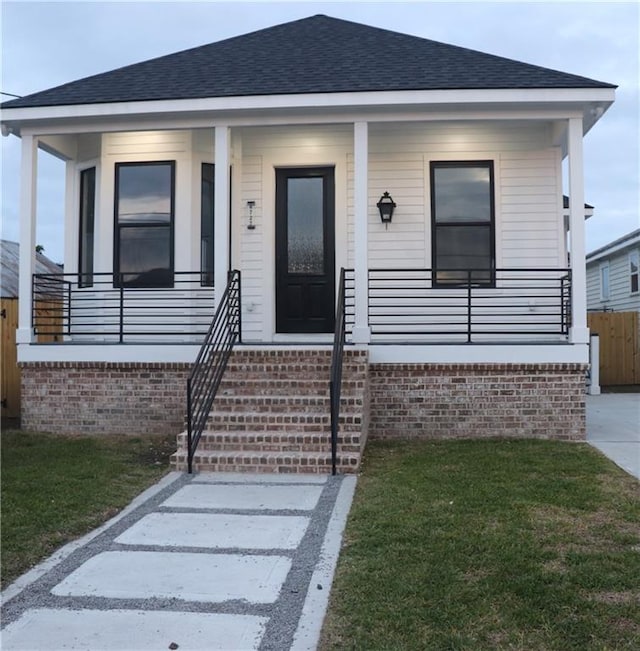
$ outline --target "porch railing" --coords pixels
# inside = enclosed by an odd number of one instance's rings
[[[346,335],[345,308],[345,269],[341,268],[336,313],[330,380],[329,386],[330,392],[331,426],[331,445],[332,475],[336,475],[337,444],[339,425],[343,354]]]
[[[104,273],[93,273],[90,277],[72,273],[50,274],[34,274],[33,281],[32,326],[36,335],[43,334],[79,341],[99,341],[121,343],[153,340],[199,342],[204,338],[214,314],[214,293],[201,272],[174,272],[171,286],[158,286],[138,287],[125,284],[122,274]],[[91,286],[86,286],[90,278]]]
[[[448,274],[438,269],[438,283],[433,269],[370,269],[368,278],[369,322],[373,342],[414,341],[440,343],[486,343],[529,339],[534,341],[567,336],[571,321],[570,307],[571,271],[565,268],[546,269],[536,268],[500,268],[490,272],[477,270],[465,272],[462,278],[459,271]]]
[[[241,340],[241,294],[240,271],[234,270],[229,273],[229,280],[197,358],[193,366],[187,381],[187,456],[188,473],[192,473],[194,456],[234,345]]]

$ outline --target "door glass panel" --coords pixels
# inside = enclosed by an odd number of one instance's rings
[[[434,168],[434,183],[436,222],[457,222],[480,221],[489,222],[491,218],[491,202],[490,171],[487,166],[477,167],[466,166],[462,167],[447,166]]]
[[[288,272],[302,274],[324,274],[324,240],[323,217],[323,178],[315,178],[289,178],[287,188],[287,224]]]

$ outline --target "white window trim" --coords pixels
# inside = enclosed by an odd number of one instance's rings
[[[599,264],[599,277],[600,299],[603,303],[604,302],[610,301],[611,286],[610,279],[610,266],[608,261]],[[607,279],[606,296],[605,293],[605,289],[603,281],[603,273],[606,269],[607,275]]]
[[[628,257],[628,269],[629,293],[632,297],[640,293],[640,253],[637,249],[629,252]],[[638,289],[635,291],[632,290],[632,275],[631,266],[633,257],[635,260],[636,271],[635,273],[638,277]]]

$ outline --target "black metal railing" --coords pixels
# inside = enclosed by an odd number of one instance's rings
[[[91,273],[91,286],[87,286],[87,276],[80,274],[34,274],[33,281],[32,325],[35,334],[53,335],[77,342],[115,342],[172,341],[201,342],[215,313],[213,287],[205,285],[202,272],[174,272],[170,286],[134,286],[126,283],[123,274],[105,273]]]
[[[345,302],[345,270],[343,267],[340,273],[338,297],[337,301],[333,347],[329,385],[330,393],[331,428],[331,445],[332,475],[336,475],[337,446],[340,411],[343,354],[346,335]]]
[[[570,314],[571,273],[569,269],[495,269],[489,274],[480,270],[458,271],[448,273],[429,269],[370,269],[368,282],[369,320],[373,343],[404,341],[444,343],[468,343],[522,340],[528,338],[534,341],[569,335]]]
[[[229,273],[229,280],[196,360],[191,370],[187,383],[187,457],[188,473],[192,473],[194,456],[234,345],[241,340],[241,294],[240,271],[234,270]]]

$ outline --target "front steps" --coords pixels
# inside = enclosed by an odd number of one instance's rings
[[[301,350],[284,349],[256,350],[237,348],[232,354],[194,458],[194,470],[214,472],[331,473],[331,434],[329,387],[331,349]],[[338,439],[337,471],[341,473],[357,473],[366,438],[368,421],[368,360],[366,351],[351,350],[347,348],[344,352],[339,434]],[[178,435],[178,450],[172,457],[172,467],[186,471],[186,431]]]

